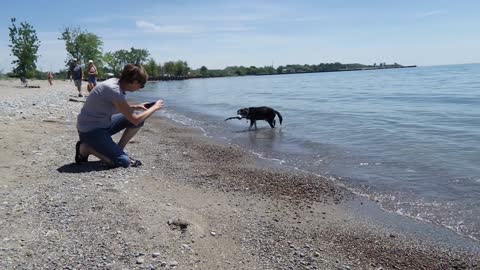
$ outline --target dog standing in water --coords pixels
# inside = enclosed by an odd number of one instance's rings
[[[237,112],[238,116],[225,119],[225,121],[232,119],[246,119],[250,120],[250,125],[249,129],[251,129],[254,125],[257,130],[256,120],[264,120],[268,122],[271,128],[274,128],[276,123],[274,117],[278,116],[281,125],[283,118],[279,112],[269,107],[263,106],[261,107],[252,107],[240,109]]]

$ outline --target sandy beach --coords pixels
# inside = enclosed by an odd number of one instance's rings
[[[85,98],[78,98],[72,82],[55,80],[52,87],[45,81],[31,81],[28,85],[37,85],[41,88],[21,88],[19,80],[0,81],[0,175],[0,269],[369,269],[480,269],[479,248],[460,248],[447,240],[427,241],[434,238],[371,222],[360,214],[354,215],[351,209],[362,208],[364,204],[333,179],[266,167],[253,155],[235,146],[215,144],[197,130],[183,127],[161,117],[152,117],[125,150],[144,164],[140,168],[110,169],[91,156],[87,165],[75,165],[74,160],[75,143],[79,139],[75,128],[76,118]]]

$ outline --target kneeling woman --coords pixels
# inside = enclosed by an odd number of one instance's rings
[[[144,121],[148,118],[156,111],[163,107],[163,101],[159,100],[152,106],[147,109],[145,103],[136,105],[129,105],[126,100],[126,92],[134,92],[144,87],[148,77],[142,66],[138,65],[126,64],[119,79],[113,78],[105,81],[97,85],[87,98],[85,103],[77,119],[77,127],[80,139],[76,145],[75,162],[79,164],[88,161],[88,156],[92,154],[113,167],[122,167],[137,166],[142,165],[140,161],[131,159],[124,151],[125,147],[143,125]],[[124,130],[118,144],[113,141],[112,135]],[[142,111],[135,114],[136,110]]]

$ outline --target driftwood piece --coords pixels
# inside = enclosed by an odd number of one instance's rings
[[[238,116],[234,117],[230,117],[225,119],[224,121],[231,120],[232,119],[236,119],[241,120],[242,118]]]
[[[69,101],[74,102],[85,102],[85,100],[82,100],[73,98],[69,98],[68,102]]]

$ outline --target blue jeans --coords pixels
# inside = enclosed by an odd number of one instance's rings
[[[140,125],[135,126],[125,118],[125,116],[119,113],[111,116],[111,123],[110,127],[106,128],[100,128],[87,132],[79,132],[79,137],[81,142],[86,144],[91,147],[97,152],[102,155],[110,159],[115,167],[122,167],[126,168],[130,166],[130,159],[126,153],[122,150],[118,144],[113,141],[112,136],[113,135],[125,129],[130,128],[139,128],[144,125],[143,121]]]

